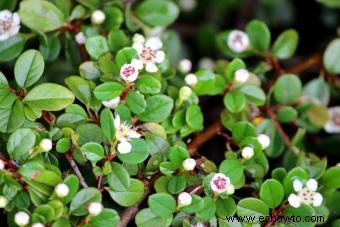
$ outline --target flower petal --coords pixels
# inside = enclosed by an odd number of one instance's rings
[[[162,48],[163,44],[159,37],[152,37],[148,38],[145,44],[145,46],[151,48],[153,50],[158,50]]]
[[[157,66],[153,63],[147,63],[145,68],[147,72],[154,73],[158,71],[158,70]]]
[[[133,130],[130,130],[128,133],[129,138],[140,138],[141,136],[142,135],[137,132]]]
[[[118,152],[122,154],[126,154],[131,152],[132,148],[131,144],[127,141],[126,140],[123,140],[118,144],[117,148]]]
[[[116,118],[114,120],[114,125],[116,129],[120,128],[121,120],[120,121],[120,116],[117,114]]]
[[[132,64],[136,69],[140,70],[143,69],[143,65],[142,61],[137,59],[133,59],[131,62],[131,66]]]
[[[162,63],[165,59],[165,55],[164,51],[157,51],[156,54],[155,61],[158,63]]]
[[[318,182],[314,179],[309,179],[306,184],[307,188],[311,190],[312,191],[316,191],[318,187]]]
[[[137,50],[138,53],[141,53],[144,47],[143,48],[143,44],[139,43],[134,43],[132,47]]]
[[[18,13],[14,13],[12,19],[14,25],[19,25],[20,23],[20,17]]]
[[[297,208],[300,207],[301,204],[300,199],[297,195],[292,193],[292,194],[289,195],[288,200],[289,204],[293,207]]]
[[[314,192],[313,199],[313,206],[314,206],[316,207],[321,205],[323,200],[323,198],[321,194],[317,192],[315,194]]]
[[[296,179],[293,181],[293,187],[296,192],[298,192],[302,190],[303,186],[302,182],[300,180]]]

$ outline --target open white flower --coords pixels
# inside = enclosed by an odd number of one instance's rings
[[[91,15],[91,20],[92,24],[100,25],[101,24],[105,21],[106,17],[105,13],[103,11],[99,10],[95,10]]]
[[[234,187],[231,183],[229,177],[226,176],[222,173],[216,173],[212,178],[210,182],[210,186],[212,190],[213,191],[218,194],[225,192],[228,194],[233,194],[234,192]],[[233,190],[230,190],[231,189]]]
[[[243,148],[241,152],[242,157],[247,160],[251,159],[254,155],[254,149],[251,147],[247,146]]]
[[[86,38],[83,32],[79,32],[75,35],[75,39],[77,43],[78,44],[80,45],[85,44],[86,40]]]
[[[163,44],[159,37],[151,37],[146,40],[143,43],[141,37],[137,38],[133,38],[138,42],[134,42],[133,46],[137,51],[139,56],[139,60],[144,66],[145,64],[145,69],[147,72],[154,73],[158,71],[158,68],[156,64],[162,63],[165,59],[165,53],[161,49],[163,46]]]
[[[196,165],[196,160],[192,158],[188,158],[184,160],[182,164],[182,165],[184,169],[184,170],[189,171],[195,170],[194,169]]]
[[[181,192],[178,196],[178,207],[182,207],[190,205],[192,202],[192,198],[190,194],[186,192]]]
[[[314,205],[312,206],[316,207],[320,206],[323,200],[323,198],[321,194],[317,192],[316,192],[318,185],[317,181],[314,179],[310,179],[306,182],[305,186],[300,180],[296,179],[293,182],[293,187],[295,192],[298,192],[295,194],[293,193],[289,195],[288,200],[289,204],[293,207],[297,208],[301,206],[301,204]]]
[[[6,197],[2,196],[0,196],[0,208],[2,208],[6,207],[6,206],[8,203],[8,201]]]
[[[185,74],[191,71],[192,66],[192,62],[188,59],[183,59],[179,62],[178,67],[179,71],[184,74]]]
[[[198,79],[196,75],[192,73],[191,73],[185,76],[185,83],[190,86],[192,87],[196,85],[198,81]]]
[[[229,48],[233,51],[237,53],[239,53],[243,52],[247,49],[249,48],[250,42],[247,34],[242,31],[238,30],[233,30],[231,33],[230,31],[227,42]]]
[[[17,212],[14,217],[14,222],[19,226],[24,226],[28,224],[29,224],[30,218],[30,217],[26,212],[22,211],[18,212]]]
[[[57,196],[61,198],[66,197],[69,193],[69,187],[64,183],[59,183],[55,188],[55,192]]]
[[[46,138],[42,139],[39,145],[39,147],[41,150],[46,152],[51,150],[52,148],[52,141],[49,139]]]
[[[31,226],[34,227],[43,227],[46,225],[42,225],[44,224],[37,222],[39,223],[35,223]]]
[[[0,159],[0,170],[6,169],[5,168],[5,162],[4,161]]]
[[[101,203],[97,202],[91,202],[88,206],[88,211],[90,215],[95,216],[99,215],[101,213],[103,209],[103,205]]]
[[[117,115],[114,121],[114,126],[116,130],[116,137],[119,142],[117,148],[118,152],[121,153],[130,153],[132,148],[132,147],[129,141],[133,138],[140,138],[141,136],[141,134],[140,134],[133,129],[131,128],[133,127],[125,122],[121,122],[120,116],[118,115]]]
[[[9,38],[10,37],[14,36],[19,32],[20,28],[20,18],[18,14],[17,13],[13,13],[13,14],[8,10],[3,10],[1,11],[0,12],[0,41],[3,41]]]
[[[334,107],[328,108],[329,119],[327,123],[324,126],[324,130],[328,133],[340,133],[340,106],[338,106]]]
[[[249,75],[250,75],[248,70],[244,69],[239,69],[235,71],[234,76],[235,81],[240,82],[238,83],[243,83],[247,81],[249,77]]]
[[[258,142],[261,144],[262,148],[263,149],[264,149],[268,148],[270,144],[270,140],[269,136],[268,136],[265,134],[259,134],[257,137]]]
[[[137,78],[139,74],[139,70],[143,68],[143,64],[138,60],[137,59],[133,59],[130,64],[125,64],[121,67],[120,71],[120,75],[122,78],[123,79],[128,82],[134,82]]]
[[[102,103],[105,107],[114,109],[115,108],[119,105],[120,101],[120,97],[119,96],[111,100],[107,101],[103,101]]]

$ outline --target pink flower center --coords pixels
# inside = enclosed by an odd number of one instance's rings
[[[233,42],[236,46],[238,44],[242,46],[244,45],[243,40],[243,39],[242,35],[238,34],[237,33],[233,40]]]
[[[136,72],[135,68],[133,66],[129,65],[130,66],[125,67],[122,72],[123,76],[127,78]]]
[[[140,54],[141,59],[145,62],[153,62],[153,60],[156,56],[156,52],[151,49],[152,48],[146,47],[148,48],[144,48]]]
[[[215,185],[218,190],[224,190],[226,188],[227,184],[227,180],[224,178],[218,176],[217,179],[213,180],[214,185]]]
[[[10,17],[6,15],[5,18],[4,17],[1,21],[0,19],[0,33],[3,33],[9,31],[12,27],[12,17]]]

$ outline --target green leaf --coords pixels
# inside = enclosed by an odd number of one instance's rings
[[[92,90],[89,82],[86,80],[78,76],[70,76],[66,78],[65,81],[66,84],[78,99],[87,106],[89,106],[90,103],[92,98]]]
[[[80,76],[88,80],[93,80],[98,79],[101,75],[99,69],[96,67],[95,62],[91,61],[85,61],[79,66],[79,70]]]
[[[310,218],[311,217],[318,217],[320,216],[315,216],[315,212],[312,206],[306,205],[307,204],[302,204],[301,206],[297,208],[291,207],[286,208],[284,212],[284,216],[290,218],[294,216],[297,217],[297,216],[301,218],[301,220],[306,220],[306,217]],[[295,226],[298,227],[311,227],[315,226],[316,223],[310,222],[300,222],[295,219],[290,222],[290,223]]]
[[[225,73],[225,75],[228,80],[232,80],[234,77],[235,72],[240,69],[245,69],[246,67],[246,66],[243,60],[239,58],[235,58],[228,64]]]
[[[319,106],[317,105],[315,106],[314,106],[307,111],[307,116],[310,122],[314,125],[321,128],[326,124],[329,119],[329,114],[327,108],[323,106]]]
[[[109,52],[109,48],[108,43],[106,38],[102,36],[93,36],[87,39],[86,40],[85,46],[87,51],[92,58],[97,59],[102,55],[105,53]]]
[[[91,216],[86,226],[87,227],[95,227],[112,226],[116,226],[119,222],[120,218],[117,212],[118,211],[116,211],[112,209],[103,209],[101,213],[96,216]]]
[[[186,186],[186,180],[184,176],[171,176],[167,183],[167,190],[172,194],[176,194],[184,190]]]
[[[241,86],[239,90],[242,93],[246,96],[248,102],[257,106],[262,106],[264,105],[266,100],[266,96],[264,92],[260,87],[254,85],[248,84],[244,84],[246,85]]]
[[[32,108],[39,110],[54,111],[58,111],[63,109],[73,103],[75,97],[74,97],[73,93],[66,88],[60,85],[56,84],[48,83],[43,83],[45,84],[40,84],[29,91],[25,98],[23,100],[24,103],[28,105]]]
[[[110,50],[115,53],[119,51],[121,49],[129,45],[130,42],[123,30],[114,29],[112,30],[111,30],[108,36],[108,42]]]
[[[83,216],[87,214],[88,213],[87,209],[87,205],[92,202],[101,202],[101,198],[102,196],[98,189],[90,187],[89,188],[85,188],[79,191],[73,199],[70,205],[70,214],[74,215],[75,216]]]
[[[196,213],[201,210],[203,209],[205,203],[201,197],[197,195],[193,194],[192,195],[192,203],[189,205],[181,208],[182,213],[183,212],[190,213]]]
[[[146,107],[146,103],[143,95],[138,92],[132,91],[131,91],[127,94],[126,99],[127,105],[134,114],[139,114],[143,113]]]
[[[241,200],[240,200],[238,204],[237,205],[237,215],[240,217],[252,216],[255,217],[255,222],[253,222],[250,220],[245,220],[245,222],[252,223],[256,223],[260,216],[265,216],[269,215],[269,208],[267,205],[267,204],[260,200],[255,198],[246,198]]]
[[[23,35],[18,35],[11,37],[3,41],[0,41],[0,60],[1,62],[13,60],[15,58],[21,53],[27,40],[27,38]]]
[[[26,51],[22,54],[20,56],[16,61],[14,71],[15,79],[18,85],[23,88],[26,88],[32,85],[39,80],[44,70],[44,60],[42,56],[38,51],[32,49]]]
[[[179,146],[172,146],[168,151],[169,160],[170,160],[172,164],[173,164],[177,167],[181,167],[182,166],[182,162],[186,159],[190,157],[190,155],[188,151],[183,147]]]
[[[143,209],[138,212],[135,219],[135,222],[138,227],[144,227],[159,226],[166,227],[171,225],[173,217],[174,216],[170,215],[166,217],[161,217],[152,212],[151,209],[147,208],[145,209]]]
[[[161,82],[153,76],[151,75],[146,74],[139,76],[139,77],[136,83],[136,85],[137,89],[143,94],[156,94],[160,92],[161,90]]]
[[[266,203],[267,203],[268,207],[270,208],[274,208],[280,205],[284,198],[284,189],[281,183],[278,181],[274,179],[267,179],[261,186],[259,196],[260,194],[260,199]]]
[[[77,136],[78,140],[77,141],[78,145],[82,145],[89,142],[101,143],[102,141],[103,134],[101,129],[98,125],[87,123],[89,124],[84,124],[80,125],[77,127],[75,132]]]
[[[236,123],[235,123],[233,127],[232,128],[232,136],[235,141],[240,142],[245,138],[248,137],[255,137],[256,135],[256,129],[251,123],[244,121],[240,121]]]
[[[88,142],[81,147],[81,151],[85,154],[86,158],[92,162],[96,162],[102,160],[104,156],[104,149],[100,144],[92,142]]]
[[[114,191],[126,191],[129,189],[130,185],[130,178],[129,174],[125,168],[121,165],[119,163],[113,162],[111,164],[112,171],[109,175],[108,173],[107,179],[110,186]]]
[[[146,0],[139,5],[136,10],[136,15],[144,22],[151,26],[165,26],[169,25],[175,21],[179,14],[179,9],[177,5],[171,1],[148,0]]]
[[[280,76],[278,80],[276,82],[273,88],[274,88],[273,93],[275,98],[279,103],[284,104],[291,104],[293,103],[300,97],[302,88],[302,84],[300,80],[296,75],[290,74],[285,74],[281,76]]]
[[[212,89],[214,88],[215,84],[215,75],[211,71],[203,69],[200,70],[195,73],[196,77],[197,75],[197,80],[198,80],[193,89],[194,91],[198,96],[202,95],[209,94]]]
[[[191,104],[186,111],[186,117],[185,115],[186,122],[189,126],[191,128],[198,131],[203,129],[203,115],[200,107],[196,104]]]
[[[226,198],[228,199],[223,199],[219,198],[216,202],[216,213],[219,217],[224,218],[226,218],[226,216],[233,216],[236,212],[236,204],[233,198],[231,197]]]
[[[308,82],[304,87],[302,93],[302,95],[306,95],[319,101],[324,106],[328,106],[328,104],[330,100],[330,89],[328,83],[322,78],[317,78]]]
[[[130,142],[132,146],[132,149],[130,153],[122,154],[118,154],[118,158],[122,161],[128,164],[137,164],[141,163],[146,160],[149,155],[149,148],[147,143],[142,139],[132,139]]]
[[[52,61],[56,60],[60,53],[61,47],[61,43],[58,36],[52,35],[48,35],[47,38],[47,42],[46,44],[40,43],[39,49],[42,55],[46,61]]]
[[[103,24],[104,27],[108,30],[113,29],[119,29],[124,20],[124,16],[123,13],[120,8],[114,6],[110,6],[108,7],[104,7],[103,10],[106,16],[106,18]]]
[[[107,190],[109,193],[112,199],[121,206],[125,207],[129,207],[135,204],[140,201],[140,200],[143,196],[144,192],[144,184],[140,181],[136,179],[131,179],[129,188],[127,190],[121,191],[115,191],[109,188]]]
[[[115,82],[106,82],[97,86],[94,90],[94,94],[97,99],[101,101],[106,101],[111,100],[119,96],[120,96],[124,89],[124,86],[119,83]]]
[[[164,121],[170,114],[173,108],[174,103],[172,99],[169,97],[165,95],[155,95],[146,99],[146,109],[139,117],[140,120],[146,122],[156,122],[156,123]]]
[[[24,128],[21,128],[12,133],[8,139],[7,146],[7,151],[11,158],[15,160],[19,160],[22,161],[26,159],[29,155],[29,151],[34,147],[36,139],[36,136],[33,130]]]
[[[64,25],[64,17],[62,12],[55,6],[51,3],[47,1],[41,0],[27,0],[25,1],[21,1],[19,11],[19,13],[22,23],[33,30],[37,30],[42,32],[46,32],[58,29]]]
[[[0,108],[0,132],[12,132],[20,127],[21,127],[24,122],[25,118],[24,113],[24,107],[20,100],[17,100],[12,103],[10,107],[3,109]]]
[[[340,6],[340,2],[337,0],[316,0],[319,2],[329,7],[335,8],[339,8]]]
[[[336,38],[338,39],[334,39],[327,47],[323,57],[323,61],[324,65],[327,70],[328,71],[335,74],[339,74],[340,72],[340,66],[337,60],[338,59],[340,58],[340,38]]]
[[[250,40],[251,45],[257,50],[261,52],[264,52],[268,50],[270,43],[271,39],[271,35],[269,30],[266,24],[258,20],[253,20],[247,24],[246,29],[247,34]]]
[[[321,184],[329,188],[333,188],[338,189],[340,188],[340,181],[339,177],[340,173],[340,167],[332,167],[328,169],[327,169],[321,178]]]
[[[157,193],[150,196],[149,196],[148,200],[148,204],[152,212],[161,217],[167,217],[173,213],[175,211],[176,207],[176,202],[174,198],[170,195],[166,193]]]
[[[280,59],[285,59],[289,58],[294,55],[295,51],[296,51],[299,39],[298,33],[293,29],[288,29],[279,35],[279,36],[276,40],[273,45],[272,51],[275,56]]]
[[[110,109],[106,108],[104,109],[103,109],[100,115],[100,125],[105,139],[110,142],[113,142],[115,135],[114,118],[112,113]]]
[[[74,198],[78,191],[79,187],[79,178],[75,175],[71,174],[64,179],[64,183],[68,186],[69,190],[69,192],[67,196],[63,198],[63,202],[66,204],[68,203]]]
[[[234,91],[229,92],[225,95],[223,100],[224,102],[225,107],[232,113],[237,113],[241,111],[245,108],[246,104],[246,97],[244,94],[237,90],[232,90]]]
[[[292,107],[288,106],[281,108],[277,113],[277,118],[279,122],[284,123],[288,123],[294,121],[297,117],[298,113],[297,110]]]
[[[196,214],[198,218],[202,220],[207,221],[214,217],[214,215],[216,211],[216,205],[214,199],[209,197],[204,197],[202,200],[202,207]]]
[[[118,68],[120,68],[125,64],[130,64],[133,59],[138,59],[138,55],[137,50],[131,47],[126,47],[118,51],[118,52],[115,58],[116,63]]]
[[[225,160],[220,164],[219,168],[219,172],[223,173],[224,174],[228,177],[230,178],[231,183],[234,184],[236,183],[245,176],[242,175],[244,175],[243,170],[244,172],[244,168],[243,166],[239,160],[235,160],[229,159],[231,160]]]

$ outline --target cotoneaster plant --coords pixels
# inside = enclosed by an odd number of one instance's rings
[[[268,226],[277,224],[275,220],[232,222],[226,217],[267,216],[324,216],[323,222],[296,222],[293,226],[313,226],[336,220],[339,216],[339,187],[340,166],[327,166],[327,157],[308,152],[309,136],[317,135],[324,129],[328,133],[340,132],[340,107],[327,108],[332,91],[337,89],[331,82],[339,73],[340,39],[333,40],[324,52],[320,76],[303,84],[299,78],[301,67],[282,68],[280,61],[292,57],[298,45],[298,32],[292,29],[285,31],[272,42],[271,32],[262,21],[251,20],[243,30],[228,30],[216,35],[217,45],[226,58],[217,60],[195,70],[190,60],[174,54],[174,46],[181,44],[167,28],[179,16],[179,9],[175,1],[145,0],[132,4],[127,1],[24,0],[19,2],[1,3],[7,10],[0,11],[0,62],[13,62],[13,69],[0,74],[0,205],[6,217],[2,224],[10,226],[56,227],[81,226],[95,227],[136,225],[141,226],[249,226],[253,224]],[[70,63],[79,67],[79,75],[70,75],[58,84],[44,80],[55,61],[65,56]],[[199,149],[205,142],[217,135],[225,139],[224,159],[216,163],[201,155]],[[203,96],[219,97],[225,108],[213,124],[204,124],[204,114],[199,103]],[[247,65],[248,57],[254,59]],[[59,75],[52,75],[55,82]]]

